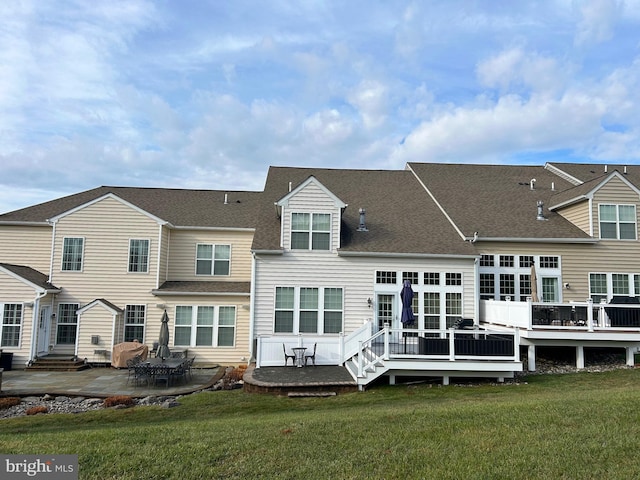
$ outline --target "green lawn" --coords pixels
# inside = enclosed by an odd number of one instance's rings
[[[634,478],[640,471],[640,370],[621,370],[612,372],[529,377],[527,384],[459,386],[380,386],[367,391],[328,398],[284,398],[233,391],[203,393],[183,398],[177,408],[142,407],[67,415],[44,415],[0,421],[0,449],[1,453],[42,454],[79,454],[80,479],[178,479],[249,478],[332,479],[447,479],[592,479]]]

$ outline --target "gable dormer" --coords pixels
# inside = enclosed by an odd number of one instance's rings
[[[575,188],[563,192],[554,198],[555,202],[550,209],[555,211],[593,237],[603,240],[638,240],[638,212],[640,205],[640,190],[623,175],[616,170],[609,174],[583,183]]]
[[[340,247],[340,235],[341,215],[342,211],[347,205],[328,189],[314,176],[310,176],[277,202],[276,206],[279,210],[281,221],[281,247],[286,251],[293,251],[336,252]]]

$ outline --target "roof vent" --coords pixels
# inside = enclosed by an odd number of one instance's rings
[[[540,221],[547,220],[547,219],[544,215],[543,211],[544,207],[544,205],[543,201],[538,201],[537,204],[537,220],[542,220]]]
[[[228,194],[226,193],[225,192],[224,199],[224,203],[225,205],[229,204],[228,198]]]
[[[551,191],[555,191],[555,182],[552,182],[551,185]]]
[[[604,168],[604,173],[607,173],[608,171],[608,165],[605,165]]]
[[[623,171],[623,172],[626,176],[627,172],[627,167],[625,164]]]
[[[360,218],[359,223],[359,227],[358,225],[357,231],[368,231],[365,220],[366,211],[364,208],[360,208],[359,211]]]
[[[530,189],[533,190],[535,189],[535,184],[537,180],[535,178],[530,180]]]

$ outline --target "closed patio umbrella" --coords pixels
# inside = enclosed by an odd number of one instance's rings
[[[533,261],[531,264],[530,282],[531,286],[531,298],[533,302],[539,302],[539,300],[537,288],[537,277],[535,264]]]
[[[413,312],[412,305],[412,301],[414,294],[409,280],[405,280],[401,292],[402,310],[401,317],[401,321],[404,327],[405,328],[411,326],[415,323],[415,318]],[[406,341],[407,333],[404,333],[404,352],[406,355]]]
[[[159,344],[156,356],[163,359],[170,357],[170,351],[168,346],[169,340],[169,329],[168,324],[169,320],[168,315],[166,310],[165,310],[162,317],[159,338]]]

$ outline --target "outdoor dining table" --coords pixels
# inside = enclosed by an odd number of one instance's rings
[[[168,358],[164,359],[158,358],[151,358],[143,362],[152,367],[157,367],[164,366],[169,369],[169,375],[175,375],[175,372],[181,368],[184,364],[186,360],[183,358]]]
[[[304,366],[304,352],[305,352],[307,348],[305,347],[294,347],[292,349],[294,353],[296,366],[300,368]]]

